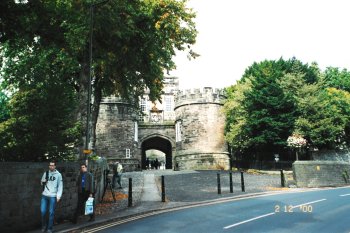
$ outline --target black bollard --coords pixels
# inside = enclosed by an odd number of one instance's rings
[[[129,186],[128,201],[128,207],[132,207],[132,178],[129,178]]]
[[[244,180],[243,171],[241,171],[241,186],[242,192],[245,192],[245,187]]]
[[[281,187],[285,187],[285,183],[283,170],[281,168],[280,172],[281,176]]]
[[[229,173],[230,185],[230,193],[233,193],[233,185],[232,176],[232,172]]]
[[[162,174],[161,179],[161,184],[162,198],[162,202],[165,202],[165,186],[164,177]]]
[[[217,173],[217,180],[218,194],[221,194],[221,186],[220,179],[220,175],[221,174]]]

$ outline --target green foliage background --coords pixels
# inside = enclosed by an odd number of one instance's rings
[[[350,85],[350,73],[345,69],[341,70],[337,68],[329,67],[322,73],[315,62],[309,66],[294,58],[287,60],[282,59],[276,60],[267,60],[253,64],[247,68],[241,80],[236,84],[226,89],[228,97],[224,107],[227,118],[225,132],[226,139],[235,152],[247,156],[251,154],[264,154],[264,158],[271,159],[275,153],[285,154],[288,150],[286,143],[287,138],[294,133],[301,134],[307,139],[309,148],[328,149],[345,148],[349,146],[350,135],[349,131],[350,121],[349,117],[350,103],[349,89]]]
[[[92,142],[94,143],[96,125],[101,98],[112,94],[121,96],[134,104],[138,104],[138,98],[147,88],[150,92],[150,100],[157,100],[162,92],[164,71],[176,68],[172,59],[177,50],[185,50],[192,54],[191,45],[194,44],[197,32],[193,20],[195,14],[186,6],[187,0],[138,0],[134,1],[118,0],[110,0],[101,5],[96,1],[84,0],[80,1],[62,0],[38,0],[20,1],[6,0],[0,2],[0,57],[1,61],[0,80],[2,86],[1,93],[9,92],[12,96],[8,100],[1,94],[0,101],[9,103],[0,108],[0,161],[40,161],[49,158],[72,159],[78,154],[82,155],[86,130],[88,82],[90,71],[93,75],[92,86],[93,103],[91,107]],[[90,70],[89,50],[90,26],[92,26],[92,45],[93,64]],[[93,5],[93,22],[90,18]]]

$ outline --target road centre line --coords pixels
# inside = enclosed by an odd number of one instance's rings
[[[350,194],[343,194],[338,196],[344,197],[345,196],[349,196]]]
[[[297,205],[292,207],[292,209],[302,206],[308,205],[311,204],[323,201],[326,201],[328,199],[322,199],[314,201],[301,204]]]
[[[270,216],[275,214],[275,212],[273,212],[266,214],[262,215],[246,220],[240,222],[227,226],[224,227],[224,229],[228,229],[242,224],[256,220],[262,218]],[[313,201],[297,205],[292,207],[293,209],[298,207],[307,205],[316,203],[328,200],[326,199],[321,199],[319,200]]]
[[[276,214],[273,212],[272,212],[264,215],[263,215],[253,218],[240,222],[224,227],[224,229],[228,229],[242,224],[256,220],[262,218],[272,215]]]

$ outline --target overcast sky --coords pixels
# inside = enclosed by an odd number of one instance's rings
[[[189,61],[184,53],[179,53],[175,59],[178,68],[169,74],[180,78],[180,88],[189,88],[209,86],[222,88],[233,84],[240,79],[245,69],[255,61],[259,62],[266,59],[276,60],[281,57],[288,59],[294,56],[306,64],[316,61],[321,69],[331,66],[350,69],[350,1],[346,0],[209,0],[190,0],[188,6],[192,7],[197,14],[196,22],[198,33],[197,42],[193,50],[202,55],[194,60]]]

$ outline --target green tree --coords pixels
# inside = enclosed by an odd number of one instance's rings
[[[350,72],[345,69],[345,68],[341,70],[339,68],[331,67],[327,67],[327,68],[324,72],[323,79],[323,83],[325,87],[332,87],[336,88],[340,90],[344,90],[350,92]]]
[[[93,45],[93,101],[92,113],[93,137],[99,111],[98,106],[103,95],[117,94],[137,104],[138,98],[148,87],[152,101],[160,97],[163,84],[163,71],[172,69],[176,66],[172,60],[176,50],[188,50],[191,54],[191,45],[195,42],[196,30],[192,19],[196,16],[186,5],[186,1],[164,0],[129,1],[117,0],[110,0],[105,5],[94,6]],[[81,125],[81,139],[83,139],[85,129],[87,101],[87,93],[89,85],[89,30],[91,24],[89,14],[92,1],[72,1],[68,0],[46,1],[34,0],[19,4],[13,1],[1,1],[0,6],[0,40],[3,50],[2,56],[4,79],[19,90],[26,90],[29,83],[39,85],[44,82],[56,82],[67,88],[74,88],[76,92],[75,97],[77,101],[74,120]],[[43,70],[48,71],[48,75],[41,76]],[[80,148],[84,140],[80,140]],[[41,88],[47,88],[46,84]]]
[[[281,80],[280,84],[283,88],[285,93],[288,93],[293,96],[295,103],[297,107],[293,133],[303,135],[307,140],[310,146],[316,147],[321,149],[325,148],[330,149],[343,146],[349,142],[349,112],[348,92],[343,88],[347,85],[338,85],[340,82],[345,83],[346,79],[346,73],[344,69],[341,73],[338,69],[327,68],[325,72],[317,72],[319,77],[318,82],[310,84],[305,81],[304,74],[300,73]]]
[[[233,150],[242,152],[249,147],[249,142],[250,134],[246,127],[245,128],[248,114],[243,105],[245,98],[244,93],[251,90],[251,83],[249,78],[244,81],[246,82],[238,81],[236,85],[226,88],[226,92],[227,98],[224,105],[224,111],[226,116],[225,133],[225,140],[229,142]]]
[[[286,145],[286,139],[290,136],[294,129],[294,123],[297,116],[297,109],[295,93],[300,86],[315,82],[319,79],[318,74],[319,70],[316,64],[310,66],[303,64],[294,58],[286,61],[282,59],[275,61],[265,61],[258,63],[254,63],[247,68],[241,80],[237,85],[227,89],[229,94],[228,99],[225,104],[225,109],[227,118],[225,135],[228,142],[234,149],[244,152],[251,151],[258,153],[265,152],[270,155],[284,149]]]
[[[9,108],[10,118],[0,124],[0,160],[13,161],[39,161],[47,159],[45,158],[66,159],[73,158],[74,150],[74,143],[76,143],[79,137],[79,124],[72,121],[76,107],[76,93],[72,86],[54,80],[60,78],[55,75],[54,67],[50,66],[46,67],[38,61],[35,65],[40,66],[40,69],[34,69],[33,73],[28,72],[26,76],[30,76],[34,79],[25,85],[21,85],[19,89],[13,95],[8,105]]]
[[[4,92],[0,91],[0,123],[8,119],[9,118],[9,114],[8,103],[9,99],[7,95]]]
[[[315,85],[304,86],[301,90],[301,94],[298,101],[299,116],[295,122],[295,132],[304,135],[311,145],[320,149],[333,149],[344,146],[349,145],[350,107],[350,93],[346,91],[340,90],[333,88],[322,89],[320,84]]]
[[[250,146],[259,150],[263,150],[272,151],[281,146],[285,146],[285,140],[290,134],[293,124],[295,106],[291,98],[283,92],[283,90],[278,83],[278,81],[283,75],[283,69],[284,61],[280,60],[276,62],[265,61],[256,66],[252,65],[255,75],[253,80],[252,78],[252,91],[246,93],[245,96],[244,107],[248,113],[246,127],[248,127],[251,133]]]

